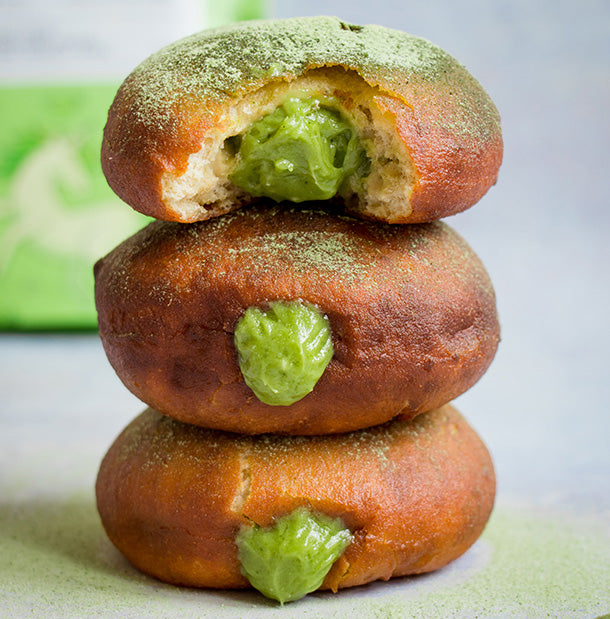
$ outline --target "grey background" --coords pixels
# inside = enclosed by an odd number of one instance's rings
[[[533,500],[610,508],[610,422],[608,357],[610,346],[608,320],[610,316],[608,239],[610,179],[608,151],[610,136],[610,3],[602,1],[567,2],[518,0],[510,2],[485,0],[363,3],[312,0],[306,3],[285,1],[274,4],[277,16],[333,14],[356,23],[376,23],[426,37],[451,53],[475,75],[494,99],[502,117],[505,146],[504,160],[497,185],[471,210],[446,220],[462,234],[483,260],[495,284],[503,338],[495,362],[482,380],[456,403],[486,440],[497,463],[501,493],[527,494]]]

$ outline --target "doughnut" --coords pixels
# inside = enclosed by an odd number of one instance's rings
[[[495,476],[489,453],[476,433],[450,404],[407,421],[398,419],[373,428],[334,436],[237,435],[187,425],[149,409],[132,421],[111,446],[100,466],[96,487],[98,511],[110,540],[137,569],[162,581],[184,586],[229,589],[250,587],[248,555],[242,541],[259,532],[267,533],[283,521],[285,527],[275,530],[275,539],[261,538],[255,551],[260,555],[272,553],[277,563],[307,572],[308,564],[292,563],[282,555],[294,553],[301,544],[301,556],[309,555],[309,542],[298,531],[309,514],[317,515],[318,521],[329,521],[342,536],[337,552],[326,566],[319,588],[336,590],[369,582],[437,570],[463,554],[477,540],[490,516],[495,494]],[[293,599],[308,592],[301,588],[296,592],[284,591],[275,599]],[[258,586],[274,565],[262,556],[263,569],[259,573]]]
[[[363,220],[339,213],[331,215],[326,203],[275,204],[268,199],[215,218],[191,224],[155,221],[122,243],[95,265],[95,295],[101,340],[111,365],[128,389],[149,406],[180,421],[220,430],[247,433],[325,434],[350,431],[385,422],[398,415],[407,418],[445,404],[467,390],[483,375],[494,356],[500,338],[494,291],[484,267],[465,241],[444,222],[399,226]],[[310,371],[319,375],[310,390],[292,403],[267,403],[246,380],[247,370],[238,353],[239,327],[251,312],[265,312],[281,303],[294,303],[307,309],[316,354],[324,359]],[[332,350],[315,339],[326,327]]]
[[[334,17],[306,17],[238,23],[202,32],[168,45],[141,63],[122,83],[109,111],[102,144],[102,167],[111,188],[133,208],[154,218],[185,223],[203,220],[231,211],[262,195],[280,201],[335,200],[357,217],[391,223],[424,223],[457,213],[475,204],[496,181],[504,147],[497,108],[477,80],[449,54],[422,38],[380,26],[348,24]]]

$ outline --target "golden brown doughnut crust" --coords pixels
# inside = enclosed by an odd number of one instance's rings
[[[245,436],[204,429],[177,422],[148,409],[128,426],[111,447],[101,465],[96,486],[99,513],[110,540],[139,570],[176,585],[219,588],[247,588],[248,581],[241,575],[234,539],[241,526],[253,523],[267,527],[275,519],[302,506],[341,518],[356,538],[328,574],[321,588],[336,590],[381,579],[436,570],[463,554],[479,537],[489,517],[495,496],[495,477],[489,453],[479,437],[450,404],[409,421],[398,420],[373,428],[343,435],[313,437]]]
[[[474,385],[492,361],[500,337],[493,288],[483,265],[465,242],[443,222],[406,226],[373,223],[339,215],[333,216],[315,204],[296,206],[262,204],[243,208],[221,217],[189,225],[156,221],[120,245],[95,266],[96,298],[101,338],[112,367],[128,388],[148,405],[179,420],[211,428],[247,433],[321,434],[343,432],[382,423],[401,413],[407,418],[445,404]],[[330,320],[335,355],[311,393],[290,406],[272,406],[259,402],[242,378],[233,341],[235,325],[248,306],[264,307],[273,300],[300,300],[317,306]]]
[[[186,171],[190,154],[196,153],[210,134],[221,130],[229,122],[225,112],[235,101],[272,83],[291,82],[311,71],[332,67],[355,73],[365,83],[376,91],[375,106],[389,117],[415,168],[416,182],[403,215],[392,215],[391,223],[413,223],[430,221],[462,211],[477,202],[496,181],[503,151],[499,113],[484,89],[454,58],[430,42],[412,35],[376,25],[356,26],[329,16],[246,22],[201,32],[164,48],[137,67],[123,83],[110,109],[102,146],[102,166],[108,182],[117,194],[135,209],[159,219],[188,222],[220,214],[213,203],[197,214],[176,212],[167,202],[162,186],[165,173],[180,176]],[[347,110],[353,105],[353,93],[343,91],[339,85],[333,94]],[[220,212],[241,206],[240,199],[222,205]]]

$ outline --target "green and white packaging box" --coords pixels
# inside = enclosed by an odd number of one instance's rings
[[[121,81],[140,61],[164,45],[198,30],[223,23],[264,16],[265,0],[128,0],[19,0],[0,0],[0,330],[90,329],[96,327],[92,268],[95,261],[149,221],[118,199],[107,185],[98,162],[101,139],[108,108]]]

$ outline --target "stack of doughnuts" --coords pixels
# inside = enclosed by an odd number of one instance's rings
[[[94,265],[100,336],[111,364],[126,387],[149,407],[119,435],[101,464],[96,487],[99,513],[109,538],[134,566],[157,578],[177,585],[232,589],[256,586],[239,543],[245,531],[271,531],[282,519],[300,511],[341,523],[348,541],[314,587],[331,590],[438,569],[464,553],[479,537],[491,513],[495,492],[494,469],[486,446],[450,402],[475,384],[492,362],[500,338],[494,292],[485,268],[466,242],[441,219],[474,205],[496,181],[503,151],[498,111],[478,82],[448,54],[425,40],[380,26],[356,26],[327,16],[241,23],[203,32],[166,47],[142,63],[122,84],[110,109],[102,146],[102,167],[112,189],[131,207],[156,219]],[[320,138],[334,165],[354,145],[353,166],[331,195],[321,194],[318,165],[302,154],[309,148],[281,136],[317,130],[317,121],[327,123],[329,138]],[[314,364],[319,370],[309,386],[290,401],[272,399],[301,372],[308,377]],[[254,164],[243,146],[252,134],[273,157]],[[266,321],[278,319],[280,306],[296,321],[276,338]],[[274,393],[270,402],[256,388],[259,380]],[[246,353],[262,349],[265,354],[246,365]]]

